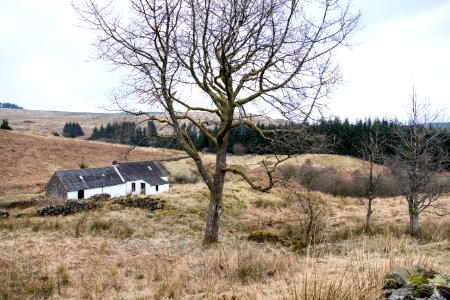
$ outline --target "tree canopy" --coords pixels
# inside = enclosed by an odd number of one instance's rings
[[[273,111],[292,121],[301,122],[320,113],[324,99],[341,80],[338,65],[333,59],[333,52],[339,47],[348,45],[348,37],[358,26],[359,14],[351,11],[350,4],[337,0],[308,1],[294,0],[187,0],[127,0],[128,6],[115,11],[114,1],[85,0],[81,5],[74,5],[83,21],[98,34],[97,45],[100,57],[130,71],[123,93],[116,95],[115,101],[123,110],[143,114],[139,107],[145,105],[161,109],[166,113],[160,116],[148,115],[149,119],[171,127],[181,147],[194,160],[201,176],[210,191],[210,203],[204,240],[205,245],[217,241],[222,210],[222,195],[226,172],[238,173],[254,188],[265,191],[274,186],[273,173],[279,161],[273,165],[261,162],[268,175],[266,183],[256,183],[240,169],[228,165],[226,160],[231,129],[243,125],[270,142],[278,142],[257,127],[251,116],[246,113],[250,105],[264,112]],[[188,133],[181,126],[186,120],[205,135],[215,149],[216,161],[213,171],[207,167]],[[301,142],[300,131],[296,131],[295,135],[281,140],[291,143],[294,136]],[[217,120],[217,130],[207,130],[211,119]],[[122,100],[134,97],[135,101],[131,103]]]

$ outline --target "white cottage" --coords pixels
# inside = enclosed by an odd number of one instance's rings
[[[114,197],[124,196],[129,194],[136,195],[141,194],[148,195],[161,193],[169,191],[168,175],[159,162],[151,161],[142,161],[140,162],[118,163],[114,162],[112,166],[101,168],[93,168],[59,171],[55,172],[49,181],[46,186],[46,195],[53,197],[63,197],[69,199],[79,199],[88,198],[96,194],[107,193]]]

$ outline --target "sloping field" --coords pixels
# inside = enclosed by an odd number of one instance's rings
[[[37,135],[0,130],[0,151],[1,155],[0,164],[0,194],[11,193],[25,193],[41,191],[55,170],[72,169],[77,169],[82,162],[90,167],[98,167],[110,165],[113,160],[122,161],[157,160],[181,155],[182,152],[164,149],[146,148],[137,147],[129,153],[130,146],[111,144],[58,137],[46,137]]]
[[[421,236],[418,240],[407,235],[408,208],[404,197],[376,199],[374,204],[373,231],[370,235],[364,231],[365,207],[355,198],[334,196],[317,192],[303,194],[320,208],[316,224],[316,244],[306,248],[300,244],[292,246],[268,240],[261,242],[249,241],[249,235],[263,232],[294,241],[301,241],[309,220],[300,201],[283,188],[276,188],[267,193],[255,192],[239,176],[228,176],[224,191],[223,211],[219,244],[207,248],[201,245],[209,202],[209,192],[203,183],[172,184],[170,192],[154,197],[166,204],[162,208],[151,212],[145,209],[124,207],[111,200],[100,203],[96,209],[67,216],[40,217],[35,213],[41,202],[34,207],[9,209],[10,218],[0,220],[0,299],[193,299],[224,300],[307,299],[374,300],[382,298],[383,277],[391,268],[420,265],[446,273],[450,272],[450,215],[439,217],[433,214],[422,214],[421,219]],[[0,130],[0,189],[6,196],[0,195],[0,202],[15,191],[22,193],[42,189],[52,172],[59,168],[77,168],[82,160],[91,167],[109,165],[113,159],[122,160],[127,147],[96,142],[41,136]],[[304,155],[297,158],[300,165],[308,159],[317,167],[335,167],[344,172],[351,172],[359,167],[362,162],[355,159],[330,155]],[[140,148],[131,152],[129,160],[156,159],[185,154],[180,152],[163,149]],[[195,167],[190,159],[164,163],[174,177],[195,178]],[[228,163],[256,170],[261,156],[229,156]],[[441,200],[443,211],[449,211],[450,195],[444,195]],[[206,153],[203,157],[206,163],[214,163],[214,156]]]
[[[145,116],[137,116],[115,113],[100,113],[78,112],[47,111],[19,109],[8,109],[0,108],[0,119],[6,118],[14,131],[27,132],[49,135],[54,131],[61,134],[65,123],[70,122],[78,122],[85,133],[85,137],[89,137],[92,133],[94,127],[99,127],[108,123],[128,121],[137,123],[146,128],[147,121]],[[282,123],[285,121],[270,118],[263,116],[254,116],[253,121],[267,124],[270,123]],[[189,114],[198,119],[211,121],[218,121],[207,114],[199,112],[194,112]],[[171,130],[168,126],[163,126],[157,123],[156,125],[160,133],[165,134],[171,134]]]
[[[61,134],[65,123],[70,122],[78,122],[85,133],[86,137],[90,136],[94,127],[97,126],[105,125],[109,122],[112,123],[115,121],[119,122],[126,121],[139,121],[138,119],[132,116],[128,116],[123,114],[111,113],[95,113],[73,112],[46,111],[18,109],[0,109],[0,119],[8,119],[9,125],[16,131],[36,133],[49,135],[54,131]]]

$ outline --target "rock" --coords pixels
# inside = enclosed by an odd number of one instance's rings
[[[383,291],[386,299],[393,300],[409,300],[422,299],[443,300],[450,299],[450,275],[446,274],[439,274],[432,270],[418,266],[412,266],[408,267],[395,269],[388,273],[385,277]]]
[[[111,195],[107,193],[103,193],[99,194],[95,194],[88,199],[96,201],[110,199],[111,197]]]
[[[158,209],[162,209],[164,206],[164,201],[157,200],[153,198],[149,197],[144,197],[146,198],[135,198],[131,199],[125,198],[120,198],[115,201],[118,204],[124,206],[133,207],[137,207],[151,210],[152,211]]]
[[[66,215],[73,214],[81,211],[93,209],[97,207],[97,205],[96,204],[89,201],[68,201],[67,203],[60,205],[51,205],[43,207],[37,210],[37,214],[41,216],[45,216]]]
[[[5,219],[9,217],[9,213],[8,211],[4,209],[0,209],[0,219]]]

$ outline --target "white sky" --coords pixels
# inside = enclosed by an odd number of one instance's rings
[[[340,50],[336,56],[341,65],[345,83],[331,95],[328,114],[351,119],[369,117],[401,117],[414,85],[420,97],[426,98],[439,107],[449,106],[450,98],[448,87],[450,83],[450,0],[353,0],[353,7],[362,11],[362,29],[351,38],[357,44],[351,49]],[[111,90],[119,85],[120,75],[111,71],[111,67],[105,63],[91,59],[96,50],[91,45],[93,38],[92,33],[75,25],[80,23],[68,0],[0,0],[0,102],[11,102],[29,109],[73,111],[104,111],[101,107],[108,105]]]

